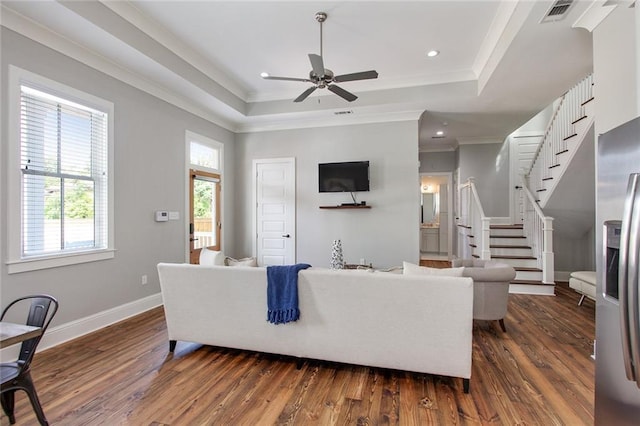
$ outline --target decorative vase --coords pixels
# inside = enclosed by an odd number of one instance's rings
[[[343,254],[342,249],[341,240],[333,240],[331,259],[330,265],[331,269],[343,269],[344,265]]]

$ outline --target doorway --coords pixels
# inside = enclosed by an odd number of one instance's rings
[[[453,199],[454,195],[452,189],[453,185],[451,172],[432,172],[430,173],[420,173],[420,182],[419,186],[420,196],[420,221],[419,226],[420,260],[452,260],[453,222]]]
[[[205,247],[211,250],[221,251],[221,233],[222,223],[220,217],[221,182],[220,175],[195,169],[190,169],[189,202],[189,259],[191,264],[198,264],[201,250]]]

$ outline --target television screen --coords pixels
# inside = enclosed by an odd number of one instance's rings
[[[356,162],[324,163],[319,164],[319,192],[346,192],[369,191],[369,161],[358,161]]]

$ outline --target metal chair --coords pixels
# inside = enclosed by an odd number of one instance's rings
[[[25,325],[42,328],[42,333],[37,337],[22,342],[18,359],[14,362],[0,364],[0,400],[2,408],[8,417],[11,424],[15,423],[14,407],[15,401],[15,392],[20,389],[27,393],[40,425],[48,425],[34,386],[30,371],[30,365],[38,344],[58,309],[58,302],[54,297],[47,295],[33,295],[17,299],[9,304],[3,311],[0,317],[1,322],[10,309],[20,302],[25,301],[31,301],[27,319]]]

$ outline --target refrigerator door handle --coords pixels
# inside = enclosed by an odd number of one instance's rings
[[[627,379],[638,383],[640,379],[636,369],[640,364],[637,363],[640,356],[638,345],[638,316],[633,314],[638,312],[638,294],[637,290],[638,276],[638,265],[640,246],[638,239],[640,223],[639,212],[634,215],[635,208],[640,205],[639,182],[640,174],[630,174],[623,216],[620,243],[619,274],[619,302],[624,364]]]
[[[632,216],[630,231],[630,257],[629,267],[633,269],[629,274],[627,282],[628,309],[627,313],[630,328],[629,331],[630,353],[633,370],[635,374],[633,380],[640,389],[640,322],[639,289],[638,287],[640,280],[640,212],[636,211]],[[634,210],[640,210],[640,188],[636,185],[634,201]]]

